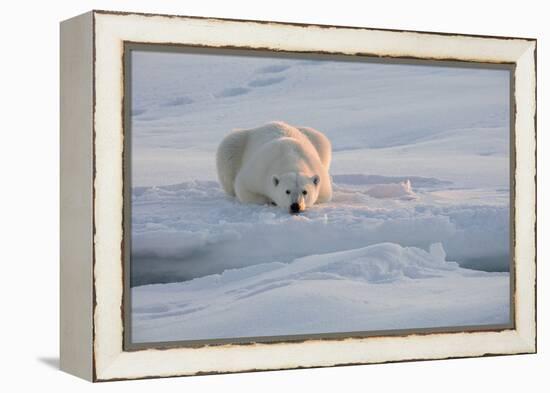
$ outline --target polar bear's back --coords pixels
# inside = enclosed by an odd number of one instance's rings
[[[261,147],[265,144],[282,137],[301,137],[296,134],[296,129],[281,122],[272,122],[257,128],[233,131],[224,138],[218,148],[216,156],[218,177],[223,188],[230,195],[235,196],[234,183],[236,177],[243,163],[250,159],[253,154],[261,149]]]
[[[330,164],[331,150],[330,142],[322,133],[310,128],[295,128],[283,122],[272,122],[254,129],[238,130],[232,132],[224,138],[217,151],[217,164],[218,176],[224,190],[230,195],[234,196],[235,192],[234,185],[235,179],[241,168],[247,162],[254,159],[255,155],[262,151],[263,146],[274,141],[289,138],[295,140],[308,149],[314,149],[318,155],[322,164],[327,168]]]
[[[263,145],[277,139],[288,137],[298,139],[303,138],[303,136],[297,129],[282,122],[271,122],[257,128],[245,130],[241,131],[247,133],[248,139],[247,151],[252,152],[257,151]]]
[[[317,151],[320,159],[325,168],[329,169],[331,161],[332,151],[331,143],[325,135],[318,131],[312,128],[308,127],[298,127],[299,131],[305,136]]]

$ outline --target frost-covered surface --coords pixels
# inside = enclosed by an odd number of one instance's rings
[[[444,67],[315,61],[300,59],[138,52],[133,54],[132,115],[132,237],[133,339],[158,341],[247,336],[496,323],[508,322],[509,264],[509,88],[507,71]],[[243,205],[225,195],[216,180],[215,151],[223,136],[235,128],[252,128],[273,120],[317,128],[329,137],[333,146],[334,199],[329,203],[317,206],[296,217],[271,206]],[[440,242],[447,258],[461,266],[443,261],[443,251],[429,246]],[[308,265],[313,270],[293,276],[289,273]]]
[[[246,267],[181,283],[142,286],[133,289],[133,341],[145,342],[324,333],[508,323],[508,273],[489,273],[459,268],[455,262],[445,262],[445,254],[440,244],[431,245],[429,253],[417,248],[405,248],[393,243],[383,243],[367,247],[329,254],[313,255],[295,260],[289,263],[273,262]]]

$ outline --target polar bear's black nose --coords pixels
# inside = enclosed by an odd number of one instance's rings
[[[290,205],[290,209],[291,213],[299,213],[300,211],[300,207],[298,203],[293,203]]]

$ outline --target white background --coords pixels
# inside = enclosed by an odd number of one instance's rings
[[[338,0],[334,2],[283,0],[269,2],[236,0],[216,2],[212,0],[160,1],[78,1],[36,2],[20,0],[3,4],[0,27],[2,40],[0,83],[1,110],[0,115],[0,224],[2,252],[0,346],[0,390],[44,389],[50,391],[147,391],[161,389],[165,391],[253,391],[257,392],[304,391],[398,391],[407,390],[428,392],[541,391],[548,388],[549,341],[544,333],[548,319],[548,294],[545,262],[548,248],[543,239],[548,237],[547,207],[543,202],[548,185],[547,172],[548,162],[543,147],[549,143],[543,123],[549,107],[543,96],[549,90],[545,71],[550,63],[547,51],[550,30],[543,2],[529,1],[400,1],[366,2]],[[495,35],[538,37],[538,202],[538,262],[538,313],[539,355],[530,355],[333,368],[110,383],[93,385],[58,371],[58,183],[58,124],[58,94],[59,22],[92,9],[105,9],[296,22]]]

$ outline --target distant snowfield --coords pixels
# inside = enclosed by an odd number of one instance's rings
[[[132,337],[138,342],[414,328],[508,323],[509,316],[509,78],[508,71],[275,58],[144,52],[134,52],[132,59]],[[294,217],[272,206],[243,205],[223,193],[216,179],[215,151],[222,138],[234,128],[251,128],[273,120],[317,128],[330,138],[333,148],[334,199]]]
[[[361,173],[391,176],[411,175],[440,178],[453,182],[455,187],[508,187],[509,111],[509,71],[497,70],[371,63],[352,61],[321,61],[264,57],[144,52],[135,52],[132,56],[132,180],[134,186],[169,185],[191,180],[216,180],[214,154],[221,139],[233,129],[256,127],[273,120],[281,120],[293,125],[313,127],[325,133],[332,142],[334,156],[332,174]]]

